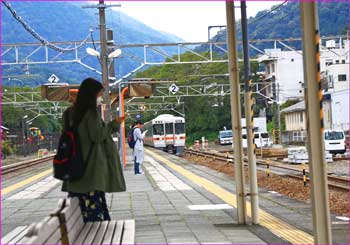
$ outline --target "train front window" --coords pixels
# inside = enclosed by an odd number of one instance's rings
[[[185,132],[185,127],[184,123],[175,123],[175,134],[184,134]]]
[[[166,134],[173,134],[174,133],[173,128],[173,123],[166,123],[165,126],[165,130]]]
[[[163,124],[156,124],[154,125],[153,126],[153,134],[156,135],[164,135],[164,131]]]

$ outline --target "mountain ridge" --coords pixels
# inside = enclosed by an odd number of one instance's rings
[[[100,34],[97,26],[99,22],[97,13],[98,9],[82,9],[80,6],[92,3],[80,2],[10,2],[12,6],[21,17],[38,33],[50,42],[58,42],[83,40],[89,32],[90,27],[94,29],[93,37],[98,42]],[[106,11],[106,27],[113,30],[115,43],[120,44],[147,43],[181,42],[183,40],[175,35],[167,35],[160,31],[154,29],[120,11],[110,9]],[[46,82],[48,77],[53,73],[57,74],[62,80],[71,83],[79,83],[85,76],[90,76],[100,79],[99,75],[77,64],[71,64],[29,65],[31,73],[38,74],[38,78],[28,78],[24,79],[27,86],[37,86]],[[21,24],[16,21],[6,7],[2,5],[2,14],[1,18],[2,24],[2,43],[15,43],[38,42],[25,30]],[[136,68],[139,64],[125,57],[117,62],[116,69],[121,76]],[[3,76],[15,75],[19,75],[23,74],[23,66],[15,65],[17,66],[3,66]],[[87,57],[87,64],[100,70],[99,63],[95,57]],[[2,85],[11,85],[10,81],[4,80]],[[80,52],[85,53],[85,47]],[[31,58],[37,58],[34,54]]]

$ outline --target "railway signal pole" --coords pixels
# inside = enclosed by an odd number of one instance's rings
[[[228,63],[229,76],[231,87],[231,91],[230,95],[231,99],[231,113],[232,127],[234,140],[234,144],[235,165],[234,163],[235,170],[235,174],[236,192],[237,196],[236,200],[237,204],[237,208],[238,224],[246,224],[246,196],[245,191],[243,152],[242,141],[241,110],[240,95],[239,72],[237,58],[237,49],[236,28],[235,24],[234,1],[226,1],[227,34],[228,58],[229,62]]]
[[[246,12],[246,2],[241,0],[241,15],[242,33],[243,55],[244,62],[245,98],[244,96],[245,104],[245,116],[246,120],[247,142],[248,150],[247,148],[249,170],[249,174],[250,192],[249,194],[251,202],[251,215],[253,224],[258,224],[259,222],[258,212],[259,208],[258,195],[257,174],[256,167],[256,160],[254,138],[255,138],[254,131],[254,127],[253,118],[254,120],[253,102],[252,83],[250,73],[250,65],[248,43],[247,13]]]
[[[324,129],[323,120],[322,99],[323,95],[320,83],[320,37],[317,10],[317,2],[300,2],[301,21],[303,38],[303,52],[304,74],[304,81],[306,81],[307,92],[306,97],[307,124],[308,132],[308,150],[309,154],[312,208],[313,219],[314,239],[314,244],[331,244],[332,242],[328,196],[327,171],[324,156],[323,133]]]

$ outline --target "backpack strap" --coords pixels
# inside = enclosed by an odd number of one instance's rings
[[[138,139],[141,143],[143,140],[137,137],[136,138],[135,140],[134,138],[135,142],[136,142]],[[140,128],[135,127],[134,130],[139,129],[141,134],[142,134],[142,132]],[[133,131],[133,133],[134,133],[134,132]]]

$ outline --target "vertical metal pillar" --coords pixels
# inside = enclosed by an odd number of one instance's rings
[[[244,175],[243,150],[242,143],[241,111],[240,94],[239,76],[239,72],[237,58],[237,50],[236,29],[235,22],[234,3],[231,1],[227,1],[226,4],[227,32],[228,57],[229,61],[228,66],[231,91],[230,98],[231,96],[231,113],[232,127],[234,140],[235,170],[236,193],[237,195],[237,208],[238,224],[246,224],[246,203],[245,198]]]
[[[275,144],[279,144],[281,143],[280,136],[280,114],[279,95],[279,84],[276,83],[276,79],[275,76],[272,76],[272,85],[273,101],[274,99],[273,103],[274,129],[274,133],[273,135]]]
[[[23,152],[23,156],[25,157],[27,156],[26,143],[27,139],[25,131],[26,131],[25,119],[23,117],[22,119],[22,123],[21,121],[22,127],[22,138]]]
[[[112,52],[113,50],[114,40],[113,35],[113,31],[111,30],[107,30],[107,45],[108,53]],[[115,78],[115,64],[114,59],[111,59],[110,66],[108,70],[108,76],[112,78]],[[112,109],[112,107],[109,108],[111,109],[110,116],[114,119],[116,116],[116,105],[114,105]],[[109,80],[112,84],[115,80],[109,79]]]
[[[105,13],[105,9],[106,7],[104,3],[104,0],[99,0],[99,23],[100,31],[101,53],[100,52],[101,57],[102,79],[102,81],[104,88],[104,94],[103,94],[105,105],[106,103],[106,110],[105,117],[107,122],[111,121],[110,110],[110,102],[109,89],[108,68],[108,57],[107,53],[106,36],[106,32]]]
[[[324,157],[323,124],[322,98],[323,96],[320,81],[320,37],[317,10],[317,2],[301,2],[300,5],[303,40],[304,81],[306,81],[307,90],[306,103],[307,118],[308,138],[308,146],[310,169],[311,193],[313,218],[314,240],[315,244],[332,244],[330,220],[326,166]]]
[[[120,136],[120,156],[121,162],[124,167],[126,166],[126,151],[125,132],[125,121],[124,119],[120,125],[120,132],[119,130]],[[125,95],[128,90],[128,87],[126,87],[122,89],[120,83],[119,86],[119,116],[121,117],[125,117],[124,99]]]
[[[253,98],[251,81],[248,42],[247,16],[246,11],[246,2],[241,0],[241,13],[242,35],[244,65],[245,93],[244,97],[245,101],[245,111],[247,134],[247,140],[248,150],[247,148],[249,171],[250,192],[249,194],[251,202],[251,206],[252,224],[259,224],[258,209],[259,211],[258,192],[257,180],[256,161],[255,148],[254,139],[254,125],[253,121],[254,117],[253,104]]]

